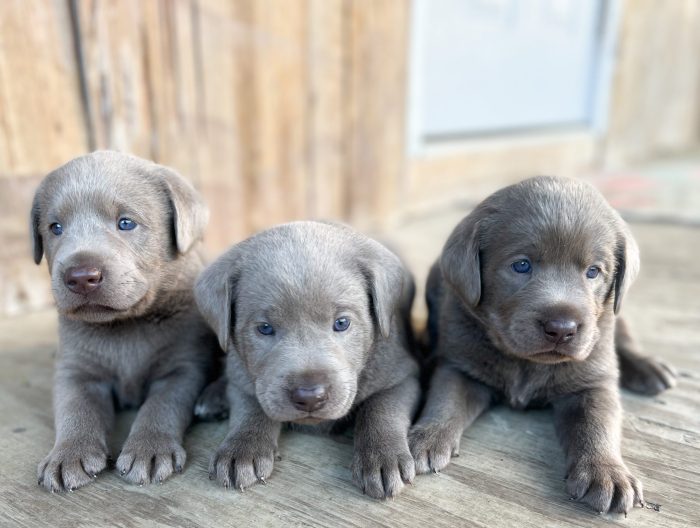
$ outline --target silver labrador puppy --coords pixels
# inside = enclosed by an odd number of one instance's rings
[[[53,397],[56,433],[55,446],[38,467],[38,483],[50,491],[73,490],[87,483],[106,467],[108,456],[107,437],[113,422],[115,401],[119,407],[141,406],[115,466],[126,480],[134,483],[161,482],[184,467],[183,433],[191,420],[193,405],[206,380],[207,370],[219,346],[197,312],[192,291],[193,282],[203,265],[195,247],[205,228],[208,213],[195,190],[173,170],[126,154],[104,151],[76,158],[48,175],[37,190],[30,215],[36,264],[46,255],[59,316],[60,345],[56,365]]]
[[[272,472],[282,422],[304,424],[326,432],[339,420],[355,415],[355,450],[352,471],[355,482],[367,494],[376,498],[394,497],[415,475],[406,435],[419,398],[416,363],[409,351],[411,339],[409,316],[414,291],[412,277],[395,255],[380,244],[344,226],[315,222],[298,222],[271,228],[236,245],[203,272],[195,287],[197,302],[203,315],[218,335],[221,347],[227,350],[227,391],[231,409],[229,433],[210,462],[210,477],[225,487],[245,488],[268,478]]]
[[[638,248],[626,224],[592,186],[575,180],[538,177],[504,188],[486,199],[454,229],[430,274],[427,287],[432,345],[438,360],[422,415],[409,434],[418,473],[441,470],[458,450],[463,430],[492,403],[501,401],[515,408],[553,405],[556,429],[567,458],[567,489],[573,499],[585,501],[598,511],[626,512],[642,499],[642,486],[624,464],[621,453],[621,408],[618,387],[619,370],[616,355],[616,333],[623,383],[642,392],[655,393],[675,383],[672,371],[660,362],[639,356],[621,319],[615,320],[625,293],[637,275],[639,264]]]

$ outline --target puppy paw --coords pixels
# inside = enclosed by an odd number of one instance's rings
[[[72,491],[87,484],[106,468],[108,457],[106,446],[99,442],[81,439],[73,441],[65,441],[55,446],[49,454],[38,466],[38,484],[50,492]]]
[[[411,452],[414,459],[417,473],[422,474],[432,472],[439,472],[449,464],[451,457],[458,456],[461,437],[461,432],[445,425],[436,423],[419,423],[410,428],[409,437],[409,443]]]
[[[116,462],[116,469],[123,478],[133,484],[143,485],[149,483],[162,483],[174,473],[181,473],[186,461],[186,453],[177,437],[163,433],[150,432],[129,435]]]
[[[206,421],[216,421],[226,419],[229,414],[229,403],[226,394],[226,387],[225,382],[220,379],[208,385],[203,391],[197,400],[194,409],[194,414],[199,420]]]
[[[405,440],[401,442],[356,446],[353,459],[352,468],[353,481],[363,492],[373,498],[380,499],[392,498],[398,495],[406,484],[411,484],[415,476],[415,464]]]
[[[629,471],[621,461],[580,461],[570,470],[566,480],[566,486],[572,500],[585,502],[598,512],[605,513],[627,513],[635,505],[643,505],[642,485]]]
[[[265,483],[272,473],[276,451],[276,444],[271,441],[245,434],[241,434],[226,439],[220,446],[210,462],[209,473],[210,480],[216,480],[218,484],[227,488],[231,487],[242,491],[258,482]]]
[[[621,369],[620,376],[621,383],[623,387],[634,392],[651,396],[656,395],[676,385],[677,374],[671,366],[662,361],[649,357],[641,357],[633,361],[626,361],[620,365]]]

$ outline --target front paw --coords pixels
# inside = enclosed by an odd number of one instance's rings
[[[242,491],[258,482],[265,483],[272,473],[277,446],[273,441],[248,434],[239,434],[226,438],[211,459],[209,469],[209,480],[216,480],[218,484],[227,488],[232,487]]]
[[[72,491],[87,484],[106,468],[108,456],[106,446],[101,442],[81,439],[72,441],[65,441],[55,446],[49,454],[38,466],[38,484],[51,492]]]
[[[406,441],[400,441],[356,446],[353,459],[352,468],[353,482],[366,494],[373,498],[380,499],[392,498],[398,495],[404,487],[404,483],[411,484],[415,476],[415,465]]]
[[[161,483],[171,476],[174,472],[181,473],[186,460],[186,454],[178,438],[168,434],[155,432],[146,432],[133,434],[129,436],[117,460],[116,467],[122,477],[130,483],[141,485],[148,483]]]
[[[462,431],[456,428],[433,422],[423,423],[419,422],[410,429],[409,436],[410,449],[416,464],[416,472],[420,474],[432,472],[437,473],[446,467],[453,456],[458,456]]]
[[[629,361],[621,366],[621,383],[623,387],[634,392],[651,396],[656,395],[676,385],[677,374],[671,366],[660,360],[649,357],[641,357],[633,361]]]
[[[585,502],[601,513],[613,512],[626,514],[635,504],[643,505],[642,485],[629,471],[623,463],[618,461],[593,460],[595,461],[578,461],[569,472],[566,481],[567,490],[573,500]]]

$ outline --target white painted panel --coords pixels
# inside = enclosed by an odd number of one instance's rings
[[[603,0],[415,0],[414,6],[413,67],[417,70],[412,73],[414,88],[417,131],[423,138],[467,135],[533,128],[590,123],[593,116],[596,67],[600,46],[599,24],[602,16]]]

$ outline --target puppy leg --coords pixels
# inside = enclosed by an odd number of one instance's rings
[[[623,387],[634,392],[647,395],[655,395],[676,385],[676,372],[672,367],[662,361],[649,357],[645,357],[640,354],[637,344],[632,337],[627,324],[621,316],[616,319],[615,338],[615,346],[619,362],[620,372],[620,382]]]
[[[281,424],[270,419],[261,408],[256,399],[241,392],[229,384],[228,393],[232,409],[229,420],[229,432],[210,462],[208,478],[227,488],[232,487],[242,490],[259,482],[264,483],[271,475],[277,450]]]
[[[195,404],[194,413],[197,418],[204,421],[222,420],[228,417],[229,413],[229,403],[226,395],[227,377],[223,375],[216,380],[205,387]]]
[[[116,467],[120,474],[129,482],[141,485],[151,482],[162,483],[175,472],[181,472],[185,464],[186,456],[182,443],[185,430],[191,421],[194,403],[204,383],[204,378],[197,365],[183,364],[168,375],[152,382],[145,401],[139,410],[128,437],[117,460]]]
[[[406,483],[411,483],[415,475],[414,462],[408,446],[407,433],[420,396],[420,387],[417,379],[410,377],[397,385],[374,394],[365,400],[358,409],[354,434],[354,454],[352,468],[353,480],[365,493],[374,498],[382,499],[397,496]]]
[[[643,504],[642,485],[629,471],[622,459],[620,447],[621,437],[621,409],[617,389],[599,388],[585,391],[566,397],[554,402],[554,414],[557,433],[565,451],[567,462],[567,490],[573,500],[583,501],[599,512],[609,512],[626,513],[636,504]]]
[[[491,404],[492,392],[488,387],[467,378],[460,372],[447,365],[439,365],[432,377],[426,403],[420,418],[410,431],[409,442],[412,454],[415,460],[417,473],[437,472],[446,467],[452,456],[458,456],[460,441],[463,431]]]
[[[113,424],[114,412],[110,388],[107,383],[94,380],[79,372],[59,368],[56,373],[54,392],[54,407],[56,438],[54,447],[49,454],[38,466],[38,484],[51,492],[64,491],[72,491],[88,483],[105,469],[108,457],[107,436]]]

